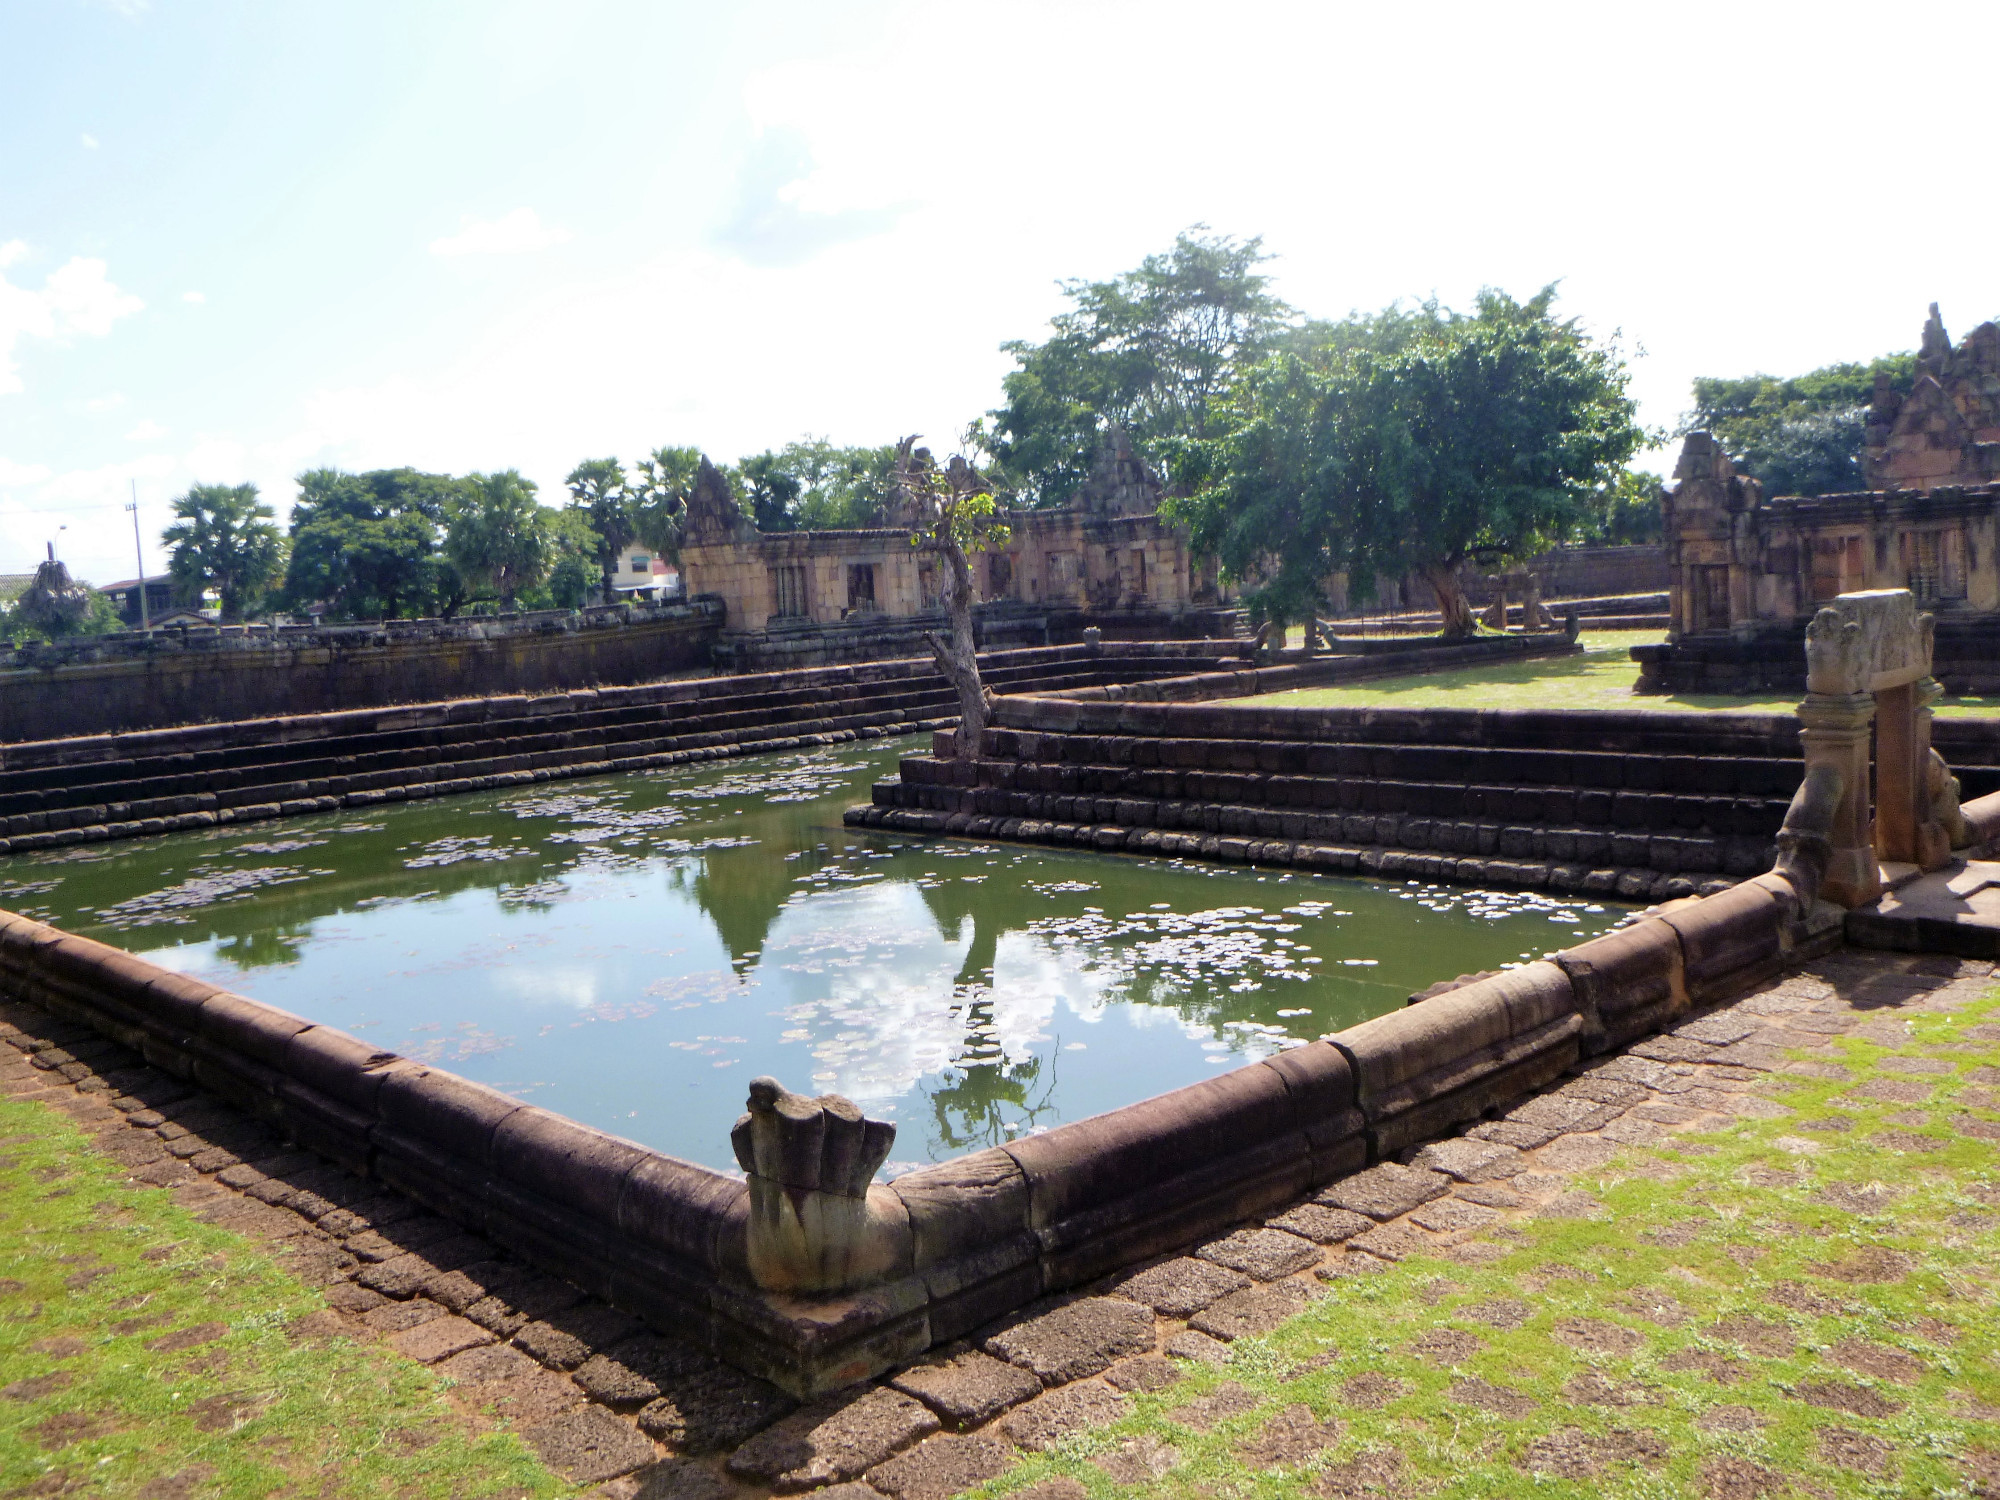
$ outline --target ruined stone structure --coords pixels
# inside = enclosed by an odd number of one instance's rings
[[[718,596],[725,606],[727,660],[744,667],[908,654],[911,621],[942,622],[936,559],[911,546],[909,521],[892,503],[888,526],[866,530],[762,533],[736,505],[719,473],[705,468],[688,503],[682,561],[689,597]],[[1044,643],[1053,617],[1088,615],[1117,636],[1197,638],[1217,632],[1216,592],[1181,535],[1157,516],[1162,484],[1115,428],[1106,437],[1090,476],[1072,503],[1058,510],[1004,512],[1008,543],[975,559],[981,645]]]
[[[1738,473],[1713,435],[1690,433],[1663,499],[1671,595],[1668,645],[1633,648],[1642,668],[1639,691],[1792,691],[1803,686],[1795,643],[1799,626],[1827,602],[1844,593],[1905,587],[1938,619],[1937,670],[1947,689],[1985,692],[2000,682],[2000,370],[2000,325],[1983,323],[1953,349],[1933,306],[1919,357],[1915,388],[1905,397],[1879,383],[1867,426],[1864,470],[1872,490],[1835,496],[1765,498],[1758,482]]]
[[[1932,703],[1941,691],[1931,675],[1933,618],[1917,613],[1915,597],[1905,589],[1843,594],[1818,611],[1806,632],[1808,695],[1799,710],[1806,771],[1780,834],[1780,870],[1809,862],[1822,897],[1846,908],[1864,904],[1882,894],[1884,866],[1930,871],[1950,862],[1952,848],[1972,842],[1958,806],[1959,784],[1932,747]]]
[[[2000,480],[2000,326],[1988,321],[1973,329],[1956,349],[1951,346],[1936,304],[1931,305],[1922,338],[1913,390],[1905,396],[1890,389],[1887,376],[1878,374],[1865,437],[1864,474],[1870,490],[1928,490],[1944,485],[1976,485]]]

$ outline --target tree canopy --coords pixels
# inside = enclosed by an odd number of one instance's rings
[[[589,552],[599,571],[602,595],[609,598],[618,558],[636,537],[630,488],[624,467],[615,457],[583,461],[570,471],[564,482],[570,494],[570,514],[580,518],[594,539]]]
[[[503,610],[513,610],[519,592],[542,582],[554,562],[549,511],[536,500],[537,486],[514,470],[466,476],[449,510],[444,550],[462,578],[492,588]]]
[[[294,609],[318,605],[346,618],[396,618],[406,613],[451,613],[465,600],[464,583],[440,552],[442,528],[461,482],[449,476],[403,468],[355,474],[324,467],[299,476],[299,499],[292,516],[291,553],[284,593]]]
[[[198,608],[207,589],[218,592],[222,621],[238,621],[261,606],[268,591],[284,576],[287,543],[275,523],[275,510],[261,502],[255,484],[195,485],[171,503],[175,519],[161,535],[170,549],[169,568],[179,600]]]
[[[1001,346],[1017,363],[1003,379],[1005,405],[991,412],[973,435],[996,464],[999,480],[1031,504],[1056,505],[1066,501],[1087,476],[1105,423],[1122,425],[1142,457],[1164,468],[1171,463],[1173,441],[1208,437],[1215,408],[1235,373],[1261,356],[1292,319],[1292,310],[1268,292],[1261,240],[1210,234],[1199,224],[1178,236],[1171,251],[1146,257],[1138,269],[1104,281],[1065,281],[1060,288],[1072,306],[1052,319],[1052,337],[1039,344],[1018,340]]]
[[[1463,315],[1431,302],[1323,325],[1314,341],[1277,353],[1246,372],[1214,416],[1216,435],[1175,444],[1176,470],[1193,492],[1167,501],[1166,514],[1189,525],[1195,547],[1215,555],[1265,619],[1301,619],[1321,604],[1327,579],[1342,572],[1363,599],[1379,577],[1420,573],[1437,591],[1448,634],[1465,633],[1473,623],[1454,571],[1469,556],[1486,563],[1529,556],[1573,532],[1642,441],[1619,355],[1553,313],[1553,286],[1522,302],[1490,289]]]
[[[1812,495],[1858,491],[1865,487],[1862,464],[1866,412],[1879,372],[1887,375],[1892,388],[1907,394],[1914,382],[1915,353],[1884,355],[1870,361],[1831,364],[1795,377],[1759,375],[1733,378],[1697,377],[1693,384],[1693,408],[1684,419],[1683,431],[1705,429],[1713,432],[1741,471],[1762,482],[1767,494]]]
[[[889,493],[894,485],[895,445],[839,446],[824,438],[806,437],[742,460],[727,474],[736,492],[748,501],[756,524],[761,531],[861,529],[882,526]]]

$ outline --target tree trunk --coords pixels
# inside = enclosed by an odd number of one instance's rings
[[[989,715],[989,704],[977,664],[972,621],[972,578],[968,562],[961,550],[949,546],[940,548],[948,564],[944,580],[945,603],[950,624],[949,639],[928,631],[924,634],[943,673],[958,696],[961,712],[956,738],[956,758],[963,762],[976,762],[980,757],[981,742]]]
[[[1476,627],[1473,611],[1457,580],[1455,569],[1439,566],[1428,566],[1423,571],[1437,598],[1442,618],[1442,635],[1448,639],[1459,639],[1473,634]]]

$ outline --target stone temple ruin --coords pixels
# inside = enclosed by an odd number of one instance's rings
[[[719,475],[705,469],[688,504],[681,562],[690,595],[719,597],[726,613],[716,658],[741,668],[805,665],[924,653],[919,631],[943,623],[935,560],[910,545],[910,516],[893,496],[882,528],[761,533],[730,496]],[[1052,644],[1079,639],[1085,626],[1096,625],[1123,639],[1196,639],[1228,634],[1233,626],[1212,578],[1179,532],[1158,517],[1162,483],[1118,428],[1106,432],[1090,475],[1071,503],[1057,509],[1007,511],[1001,518],[1011,531],[1009,542],[975,560],[981,598],[975,613],[982,647]]]
[[[1865,430],[1864,475],[1869,490],[1847,494],[1766,499],[1758,482],[1738,473],[1711,433],[1689,433],[1663,501],[1670,581],[1670,627],[1666,645],[1634,648],[1644,692],[1790,692],[1801,687],[1795,632],[1823,604],[1844,593],[1906,587],[1938,620],[1939,676],[1952,691],[1989,691],[2000,686],[2000,324],[1982,323],[1953,348],[1934,304],[1924,331],[1914,389],[1905,397],[1879,379]]]

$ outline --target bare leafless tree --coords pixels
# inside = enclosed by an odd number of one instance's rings
[[[961,711],[956,741],[957,758],[966,761],[978,760],[983,732],[990,716],[990,700],[981,679],[976,654],[972,617],[975,587],[970,556],[1006,544],[1010,529],[999,520],[999,505],[987,482],[961,454],[941,466],[913,435],[899,442],[893,475],[895,489],[890,510],[910,524],[912,546],[942,560],[939,594],[947,615],[949,632],[926,631],[925,639],[958,697]]]

